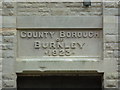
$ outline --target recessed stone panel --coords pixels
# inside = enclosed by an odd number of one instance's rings
[[[102,55],[102,30],[84,30],[66,29],[62,30],[58,29],[54,30],[50,29],[51,30],[36,30],[32,29],[34,30],[18,30],[18,35],[17,33],[18,39],[18,48],[17,46],[18,53],[17,57],[20,59],[25,60],[96,60],[101,59]]]

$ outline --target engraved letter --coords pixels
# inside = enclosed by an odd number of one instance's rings
[[[70,56],[71,54],[70,48],[69,50],[68,48],[65,52],[66,57],[67,56]]]
[[[37,32],[33,32],[33,36],[35,39],[38,35],[37,34]]]
[[[65,32],[64,31],[60,31],[60,38],[64,38],[65,36]]]
[[[78,32],[78,38],[81,38],[82,36],[82,32]]]
[[[76,38],[77,36],[76,32],[72,32],[72,38]]]
[[[59,41],[57,44],[57,48],[59,49],[63,49],[63,47],[64,47],[62,42],[60,43]]]
[[[34,47],[35,49],[39,49],[40,47],[40,42],[39,41],[35,41],[34,43]]]
[[[44,49],[47,49],[49,45],[48,43],[43,43],[41,44]]]
[[[29,38],[32,37],[32,32],[28,32],[27,35]]]
[[[50,32],[50,36],[52,39],[54,35],[56,33],[54,32]]]
[[[77,43],[73,42],[71,44],[71,49],[75,49],[76,48],[76,44]]]
[[[70,38],[71,36],[71,32],[67,32],[67,38]]]
[[[77,43],[78,44],[80,49],[83,49],[83,47],[85,44],[84,42],[83,44]]]
[[[20,36],[23,38],[26,37],[26,32],[22,31],[24,32],[21,32]]]
[[[43,32],[39,32],[39,37],[42,38],[43,38]]]
[[[84,38],[87,38],[87,32],[84,32],[83,35]]]
[[[89,32],[89,38],[92,38],[94,36],[93,33],[94,32]]]
[[[55,44],[56,43],[52,42],[50,44],[50,49],[53,49],[51,48],[55,49]]]
[[[95,32],[95,38],[99,38],[100,37],[98,32]]]
[[[59,56],[64,56],[65,51],[63,50],[65,49],[61,49],[60,51],[59,49]]]
[[[53,57],[54,56],[57,56],[57,50],[55,48],[52,52]]]
[[[48,34],[48,32],[44,32],[45,38],[47,38]]]

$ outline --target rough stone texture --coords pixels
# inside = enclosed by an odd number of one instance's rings
[[[2,5],[3,5],[2,10],[3,8],[2,13],[2,15],[5,16],[15,16],[16,14],[16,8],[15,10],[16,3],[14,2],[3,2]]]
[[[15,81],[13,80],[4,80],[3,83],[3,87],[8,88],[14,87],[15,83]]]
[[[15,70],[13,69],[15,69],[14,65],[15,61],[15,40],[16,30],[14,29],[4,28],[2,33],[3,37],[2,41],[3,40],[2,48],[3,52],[2,55],[3,61],[2,66],[3,64],[3,76],[2,77],[3,79],[2,82],[3,80],[2,84],[3,88],[7,88],[7,87],[11,88],[15,88],[16,86],[16,77]]]
[[[115,80],[107,80],[107,85],[106,86],[110,88],[111,86],[113,88],[114,86],[115,88],[118,82]]]
[[[15,74],[3,74],[3,77],[1,77],[5,80],[14,80]]]
[[[97,15],[102,15],[102,7],[101,9],[102,4],[100,3],[92,3],[91,7],[89,8],[87,8],[83,7],[83,3],[73,2],[75,3],[69,2],[45,2],[47,3],[43,2],[44,3],[38,2],[21,2],[17,3],[17,15],[20,16],[27,16],[31,15],[30,16],[34,15],[35,17],[35,15],[38,16],[82,16],[80,15],[87,16],[95,15],[99,16]]]
[[[118,46],[119,44],[118,36],[119,38],[118,31],[118,15],[119,17],[118,8],[118,0],[116,1],[112,1],[108,0],[108,1],[106,0],[106,2],[104,2],[103,14],[104,18],[103,17],[104,24],[103,22],[104,26],[103,28],[104,40],[104,60],[107,59],[112,61],[113,59],[116,63],[115,68],[116,70],[113,72],[106,72],[104,76],[104,80],[105,84],[104,86],[107,88],[117,88],[119,87],[118,82],[118,73],[119,69],[117,65],[119,61],[119,55],[118,53],[120,49]]]

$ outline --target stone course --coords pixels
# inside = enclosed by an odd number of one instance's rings
[[[84,8],[82,3],[74,2],[75,3],[69,2],[63,2],[65,3],[61,2],[41,2],[43,3],[39,2],[21,2],[17,3],[17,15],[20,16],[33,16],[31,15],[36,16],[82,16],[80,15],[87,16],[91,16],[96,15],[98,16],[102,15],[102,7],[101,9],[102,4],[100,3],[92,3],[92,6],[91,7],[86,9],[87,8]]]

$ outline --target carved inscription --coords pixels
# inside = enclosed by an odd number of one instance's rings
[[[29,43],[31,39],[32,43],[32,49],[36,51],[36,50],[40,52],[44,56],[74,56],[83,51],[84,53],[84,49],[87,50],[84,48],[88,47],[88,42],[87,44],[86,40],[89,41],[88,39],[94,39],[92,40],[98,39],[102,36],[101,35],[100,31],[93,31],[95,30],[91,31],[86,30],[80,31],[70,31],[66,30],[66,31],[61,30],[57,31],[39,31],[35,30],[37,31],[32,31],[28,30],[30,31],[24,30],[23,32],[22,29],[19,33],[20,40],[23,40],[27,42],[28,41]]]
[[[62,38],[99,38],[100,34],[97,32],[70,32],[60,31],[59,34],[59,36],[57,37]],[[54,32],[30,32],[22,31],[20,35],[21,35],[22,38],[53,38],[56,33]]]

